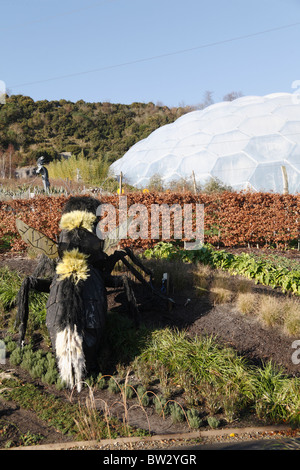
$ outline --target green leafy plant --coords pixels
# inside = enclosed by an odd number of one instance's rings
[[[300,410],[300,400],[299,395],[296,391],[300,384],[299,377],[289,378],[268,363],[263,367],[254,367],[232,349],[222,347],[211,337],[201,337],[191,338],[183,331],[166,329],[153,332],[147,346],[137,360],[149,365],[159,361],[167,368],[174,384],[184,388],[185,384],[184,375],[191,375],[193,379],[193,387],[201,393],[205,404],[209,405],[210,413],[223,412],[229,421],[235,419],[240,413],[256,409],[260,417],[270,418],[274,421],[299,422]],[[164,409],[163,403],[154,398],[154,402],[156,409]],[[223,396],[231,397],[231,405],[222,398]]]
[[[139,385],[136,390],[137,394],[137,395],[142,406],[145,407],[149,405],[150,403],[150,399],[146,389],[143,385]]]
[[[233,274],[240,274],[259,283],[273,287],[280,287],[283,292],[290,291],[296,295],[300,295],[300,269],[296,270],[290,269],[288,267],[274,264],[265,257],[259,259],[246,253],[235,255],[224,250],[216,250],[210,245],[205,245],[197,251],[180,249],[172,243],[159,242],[154,248],[146,250],[146,256],[148,259],[153,258],[159,259],[162,253],[164,258],[171,259],[179,259],[184,262],[203,263],[215,268],[226,270]]]
[[[217,429],[220,425],[220,420],[217,418],[213,416],[209,416],[207,419],[208,425],[213,429]]]
[[[27,431],[26,433],[21,434],[20,439],[21,445],[25,446],[29,446],[38,444],[43,438],[44,437],[40,434],[35,433],[31,433],[31,431]]]
[[[170,414],[170,403],[164,396],[160,395],[155,395],[153,401],[155,407],[155,411],[160,415],[167,416]]]
[[[5,309],[9,310],[15,305],[16,301],[16,297],[21,285],[21,276],[15,271],[10,269],[6,266],[0,268],[0,301]]]
[[[202,418],[201,420],[199,413],[196,409],[189,409],[191,410],[187,410],[187,420],[189,424],[189,426],[193,429],[197,429],[204,425]]]
[[[183,409],[179,404],[175,402],[176,403],[170,403],[169,410],[170,410],[170,414],[172,421],[174,424],[185,421],[186,417],[186,415]]]
[[[117,380],[113,377],[110,377],[109,381],[108,379],[108,389],[111,393],[115,394],[119,393],[121,389],[120,390],[120,385],[119,385]]]

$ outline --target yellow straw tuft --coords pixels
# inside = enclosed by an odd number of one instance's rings
[[[56,272],[59,276],[59,280],[62,280],[71,276],[72,276],[75,284],[76,284],[81,280],[86,280],[89,275],[89,269],[87,263],[87,256],[84,254],[79,252],[78,249],[72,249],[74,250],[64,252],[62,261],[58,264],[56,268]]]
[[[60,223],[60,229],[71,230],[75,228],[84,228],[89,231],[92,231],[93,225],[96,219],[96,217],[93,213],[84,211],[75,210],[75,211],[70,212],[62,215]]]

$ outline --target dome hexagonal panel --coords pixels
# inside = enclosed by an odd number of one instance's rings
[[[290,154],[295,146],[295,143],[293,143],[280,134],[273,134],[269,135],[251,137],[248,143],[245,147],[244,150],[247,154],[252,156],[257,162],[264,162],[270,160],[276,161],[284,159],[288,155]]]
[[[262,163],[258,164],[254,172],[249,179],[250,184],[252,185],[255,190],[280,192],[281,194],[283,191],[283,182],[281,166],[284,165],[286,168],[288,179],[289,193],[295,193],[300,191],[300,175],[295,172],[291,166],[285,162],[281,161],[273,165],[273,172],[268,172],[268,163]]]
[[[207,148],[212,138],[211,135],[200,132],[190,135],[179,140],[176,143],[172,148],[172,153],[183,158],[189,155],[191,155],[203,148]]]
[[[249,136],[243,133],[238,130],[232,130],[222,134],[217,134],[211,138],[211,140],[207,147],[208,151],[209,151],[219,156],[235,153],[243,150],[247,145],[249,141]]]
[[[281,127],[285,124],[285,120],[281,117],[270,114],[266,114],[264,115],[260,115],[252,117],[245,119],[239,127],[240,130],[252,136],[261,136],[275,133],[279,131]]]
[[[298,121],[290,121],[286,122],[282,128],[280,130],[280,134],[284,136],[292,142],[294,142],[298,144],[300,144],[300,120]]]
[[[161,177],[166,181],[170,181],[174,179],[174,180],[178,178],[177,173],[177,168],[181,161],[181,159],[172,154],[167,154],[151,163],[148,168],[147,174],[144,173],[142,176],[149,177],[149,175],[163,175],[165,172],[168,176],[168,178]]]
[[[232,129],[236,129],[243,120],[243,116],[236,113],[230,115],[219,117],[213,120],[212,120],[205,125],[203,127],[203,131],[214,135],[222,133],[224,133],[232,131]]]
[[[281,166],[285,165],[288,173],[290,193],[300,191],[300,106],[292,93],[275,93],[264,96],[248,96],[239,98],[233,101],[214,104],[202,110],[190,112],[182,116],[173,123],[161,127],[129,149],[124,156],[111,165],[111,172],[116,175],[122,172],[129,184],[139,187],[146,187],[153,175],[158,173],[166,183],[181,177],[190,177],[193,171],[198,182],[202,183],[211,175],[239,190],[249,188],[256,190],[281,192],[283,188]]]
[[[235,185],[240,185],[245,182],[249,181],[251,175],[252,175],[255,168],[256,162],[252,159],[244,152],[241,152],[236,154],[219,157],[216,162],[211,171],[212,176],[220,180],[222,175],[222,181],[226,184],[230,184],[234,179]]]
[[[283,106],[279,106],[275,108],[273,113],[284,118],[284,120],[286,116],[289,116],[289,119],[298,121],[296,120],[299,118],[300,112],[300,105],[299,103],[292,104]]]
[[[297,144],[291,153],[287,158],[286,160],[290,165],[291,166],[296,169],[299,173],[300,175],[300,144]]]
[[[217,160],[217,156],[212,154],[205,150],[192,155],[191,155],[182,159],[177,171],[179,172],[181,176],[185,178],[190,177],[194,170],[195,176],[199,182],[203,184],[208,175],[211,176],[211,170],[213,165]],[[199,168],[199,159],[201,162],[201,168]]]

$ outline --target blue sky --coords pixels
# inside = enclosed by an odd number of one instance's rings
[[[129,104],[135,101],[161,103],[171,107],[179,104],[196,105],[202,102],[206,91],[211,91],[215,102],[222,101],[224,95],[232,91],[240,91],[245,95],[262,95],[275,92],[293,92],[292,83],[300,78],[300,0],[97,0],[0,0],[0,31],[1,47],[0,80],[4,81],[11,94],[29,95],[35,100],[54,100],[63,99],[74,101],[82,99],[89,102],[106,101]]]

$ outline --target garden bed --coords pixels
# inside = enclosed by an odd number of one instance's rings
[[[286,335],[279,326],[269,327],[264,325],[254,316],[241,315],[233,301],[220,304],[213,303],[207,295],[200,296],[186,285],[180,292],[171,292],[177,304],[172,310],[154,308],[142,313],[142,321],[149,329],[172,328],[185,331],[189,338],[206,335],[213,335],[222,346],[229,347],[248,360],[250,364],[259,365],[265,364],[270,360],[282,369],[287,376],[300,377],[300,366],[292,362],[293,341],[300,338]],[[68,442],[74,438],[59,431],[56,426],[41,419],[31,410],[25,408],[12,401],[3,400],[0,393],[0,447],[5,447],[9,441],[10,445],[30,445],[39,443]],[[129,399],[126,403],[128,414],[128,425],[158,434],[187,432],[191,429],[186,421],[174,423],[170,415],[163,417],[154,411],[154,406],[140,407],[134,399]],[[14,376],[23,384],[33,383],[44,394],[52,394],[60,400],[70,403],[70,393],[65,390],[58,391],[54,385],[48,385],[39,380],[33,380],[29,373],[18,367],[13,366],[7,361],[5,365],[0,365],[1,369]],[[106,389],[93,391],[93,397],[98,408],[108,407],[112,415],[116,416],[122,421],[124,413],[124,404],[119,395],[112,394]],[[1,255],[1,263],[19,271],[22,275],[32,273],[36,260],[27,258],[22,255]],[[235,424],[240,427],[270,424],[252,414],[241,416]],[[253,290],[258,294],[275,294],[279,298],[291,297],[291,294],[284,294],[267,286],[258,285],[253,284]],[[113,311],[122,312],[120,292],[113,292],[109,299],[109,308]],[[76,391],[72,392],[71,399],[75,404],[79,401],[84,405],[90,389],[85,387],[79,398]],[[173,389],[172,399],[184,407],[186,398],[177,384],[177,395]],[[161,392],[159,384],[151,383],[152,396]],[[115,364],[110,360],[108,369],[102,372],[112,375]],[[225,421],[217,414],[221,426],[229,428],[232,424]],[[298,252],[293,250],[290,256],[299,259]],[[209,429],[208,423],[204,419],[202,429]],[[109,355],[110,351],[105,350],[105,354]]]

